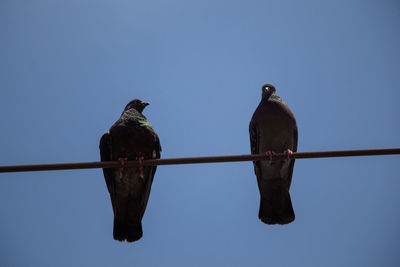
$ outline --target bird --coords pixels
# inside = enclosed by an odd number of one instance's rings
[[[271,225],[276,224],[284,225],[294,221],[295,216],[289,191],[292,179],[293,171],[295,160],[290,158],[291,153],[297,151],[298,135],[297,123],[293,113],[285,103],[276,93],[275,87],[271,84],[264,84],[262,87],[262,95],[260,103],[253,114],[249,126],[251,154],[266,154],[267,160],[263,160],[253,161],[253,164],[260,195],[259,218],[263,223]],[[287,158],[273,160],[273,155],[277,153],[283,153],[287,154]]]
[[[162,150],[158,136],[146,118],[142,113],[144,109],[149,103],[144,102],[139,99],[134,99],[127,104],[120,117],[101,138],[99,143],[101,161],[121,161],[122,168],[103,168],[103,172],[108,191],[110,195],[114,215],[113,230],[113,239],[121,241],[133,242],[139,240],[143,234],[142,225],[141,221],[143,217],[149,197],[153,180],[156,170],[156,166],[123,167],[127,160],[142,162],[143,159],[158,159]]]

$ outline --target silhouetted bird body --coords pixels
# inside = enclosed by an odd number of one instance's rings
[[[149,196],[153,179],[156,171],[156,166],[148,166],[144,167],[104,168],[103,171],[108,190],[110,194],[114,215],[114,224],[113,235],[115,240],[132,242],[141,238],[143,233],[141,221],[145,211]],[[150,124],[142,113],[143,109],[149,104],[137,99],[135,99],[126,106],[121,116],[108,132],[103,135],[100,141],[100,152],[102,161],[115,161],[136,160],[160,158],[161,146],[157,135]]]
[[[297,142],[298,136],[296,120],[292,112],[279,96],[277,96],[273,85],[267,84],[262,87],[262,99],[253,115],[249,126],[251,150],[252,154],[269,153],[288,153],[297,151]],[[260,203],[259,216],[260,220],[267,224],[286,224],[292,222],[295,217],[289,192],[295,159],[281,159],[279,160],[266,160],[254,162],[254,167],[260,193]]]

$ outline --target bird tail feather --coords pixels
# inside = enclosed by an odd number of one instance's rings
[[[143,233],[141,221],[140,220],[133,223],[132,223],[125,219],[121,219],[116,216],[115,215],[114,221],[113,236],[115,240],[122,241],[133,242],[138,240],[142,237]]]
[[[117,200],[115,207],[118,207],[114,211],[114,220],[113,235],[115,240],[131,242],[137,241],[142,237],[143,233],[141,220],[140,213],[140,204],[135,196],[130,195],[127,197],[120,196]]]
[[[260,204],[259,213],[259,219],[263,222],[267,224],[287,224],[295,220],[295,216],[289,192],[289,187],[286,180],[279,178],[263,180]]]

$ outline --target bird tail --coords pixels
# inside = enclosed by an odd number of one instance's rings
[[[125,218],[120,218],[119,216],[115,216],[114,219],[113,236],[115,240],[122,241],[133,242],[139,240],[142,236],[143,234],[141,221],[139,220],[138,220],[134,222],[130,222]]]
[[[114,206],[114,219],[113,236],[115,240],[131,242],[139,240],[143,235],[141,219],[140,212],[140,206],[138,202],[136,197],[130,195],[128,196],[119,196],[119,198],[116,198],[116,202]]]
[[[289,192],[289,187],[287,181],[283,179],[279,178],[269,179],[262,181],[262,188],[260,204],[259,215],[259,219],[263,222],[267,224],[287,224],[295,220],[295,216]]]

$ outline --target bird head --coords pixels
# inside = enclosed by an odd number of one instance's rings
[[[135,99],[131,101],[125,106],[124,112],[128,110],[133,108],[134,109],[141,113],[148,104],[149,106],[149,103],[141,101],[140,99]]]
[[[262,87],[262,99],[268,100],[271,95],[276,93],[276,91],[275,87],[271,84],[264,84]]]

